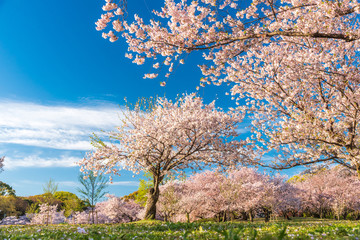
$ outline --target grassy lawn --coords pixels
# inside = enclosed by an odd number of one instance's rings
[[[238,222],[216,223],[212,222],[190,223],[166,223],[158,221],[141,221],[133,223],[108,225],[71,225],[65,224],[61,225],[37,226],[0,226],[0,239],[91,239],[95,240],[100,239],[200,239],[360,239],[360,222],[354,221],[336,221],[308,219],[296,220],[294,221],[282,221],[266,223],[259,221],[253,223],[245,222]],[[81,233],[83,228],[86,233]]]

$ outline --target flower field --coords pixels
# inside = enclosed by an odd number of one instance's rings
[[[0,226],[0,239],[106,239],[270,239],[360,239],[360,226],[359,222],[353,221],[322,221],[300,220],[302,221],[278,222],[267,223],[261,222],[248,223],[244,222],[222,223],[207,222],[189,223],[166,223],[158,221],[142,221],[134,223],[106,225],[51,225],[47,226],[41,225],[9,226]]]

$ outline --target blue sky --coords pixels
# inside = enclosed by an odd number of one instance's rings
[[[119,124],[119,109],[125,96],[130,102],[134,102],[140,97],[161,96],[165,95],[169,98],[175,98],[177,94],[195,92],[201,77],[200,71],[196,66],[201,56],[193,55],[186,64],[177,69],[164,88],[158,84],[165,79],[143,79],[143,74],[149,71],[149,67],[136,65],[124,57],[127,46],[123,38],[113,44],[103,39],[100,32],[95,31],[95,22],[102,13],[101,8],[104,2],[99,0],[27,1],[0,0],[0,19],[1,25],[0,40],[0,155],[6,155],[5,171],[0,174],[0,180],[12,185],[18,195],[25,196],[43,193],[42,185],[51,178],[57,182],[60,190],[76,192],[78,169],[74,162],[80,159],[91,149],[89,137],[93,132],[111,130]],[[125,171],[122,176],[114,179],[115,183],[109,188],[109,192],[119,196],[133,192],[138,187],[138,177],[133,178],[131,173]],[[227,87],[206,86],[198,92],[208,102],[217,99],[218,106],[225,108],[236,105],[225,93]],[[149,8],[160,8],[162,1],[146,0],[131,0],[128,4],[130,16],[137,12],[141,16],[150,17]]]

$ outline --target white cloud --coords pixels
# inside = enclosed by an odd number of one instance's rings
[[[78,158],[65,156],[61,156],[60,158],[43,158],[36,156],[29,156],[22,159],[13,159],[9,157],[7,157],[6,156],[4,165],[5,165],[4,169],[12,169],[22,167],[35,167],[39,168],[54,167],[72,167],[77,166],[76,163],[77,162],[82,159]]]
[[[247,133],[251,132],[251,127],[250,129],[251,123],[250,119],[243,119],[245,120],[241,123],[237,125],[237,129],[235,131],[239,134],[241,135]]]
[[[119,108],[114,105],[104,106],[80,107],[58,106],[47,106],[38,104],[23,102],[13,102],[12,101],[0,101],[0,143],[11,143],[39,147],[69,150],[90,150],[91,148],[89,136],[94,132],[101,133],[100,130],[113,130],[115,126],[119,125],[121,112]]]
[[[240,135],[247,133],[251,132],[250,131],[250,129],[248,128],[238,128],[234,130]]]

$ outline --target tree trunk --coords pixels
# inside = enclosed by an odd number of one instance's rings
[[[187,222],[190,223],[190,216],[188,212],[186,212]]]
[[[264,208],[265,222],[269,222],[270,218],[270,214],[271,212],[268,208]]]
[[[47,214],[46,221],[46,225],[49,225],[50,213],[50,208],[48,204],[47,206]]]
[[[323,218],[323,214],[322,207],[320,207],[319,212],[319,216],[321,220]]]
[[[92,224],[95,224],[95,218],[94,213],[94,209],[92,206],[91,211],[91,218]]]
[[[251,210],[249,213],[249,219],[252,223],[254,220],[254,216]]]
[[[148,196],[146,203],[145,210],[144,219],[153,220],[155,219],[156,213],[156,204],[158,200],[160,192],[159,190],[159,186],[162,180],[162,177],[157,176],[153,175],[154,187],[149,189]]]
[[[345,221],[348,215],[348,212],[346,208],[343,213],[343,218]]]
[[[98,213],[99,212],[95,211],[96,221],[97,225],[99,222],[98,217]]]
[[[230,215],[231,216],[230,220],[233,221],[234,221],[236,217],[235,218],[235,213],[233,210]]]
[[[224,223],[227,219],[227,215],[225,210],[222,214],[223,215],[222,220]]]
[[[242,221],[243,220],[247,221],[248,220],[248,216],[247,212],[243,211],[245,212],[241,212],[242,217]]]

